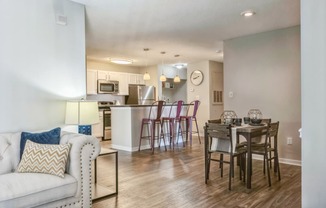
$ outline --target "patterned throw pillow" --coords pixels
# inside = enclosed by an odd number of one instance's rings
[[[20,157],[21,159],[24,150],[26,141],[29,140],[41,144],[59,144],[60,140],[61,127],[60,129],[59,127],[49,131],[40,133],[35,133],[23,132],[21,133],[20,150]]]
[[[55,175],[63,178],[70,148],[71,144],[54,145],[42,144],[35,143],[29,140],[27,140],[22,158],[18,167],[17,171],[21,173],[27,172],[32,173],[45,173]]]

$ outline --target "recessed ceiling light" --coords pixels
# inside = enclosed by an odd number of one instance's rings
[[[179,64],[174,64],[174,68],[175,67],[179,69],[183,68],[187,66],[187,63],[177,63]]]
[[[132,64],[133,62],[133,61],[129,59],[124,59],[112,58],[111,57],[110,62],[118,64]]]
[[[250,17],[256,14],[255,12],[251,10],[249,10],[241,12],[241,15],[245,17]]]

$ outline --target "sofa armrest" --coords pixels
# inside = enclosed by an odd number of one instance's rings
[[[60,144],[65,144],[69,143],[72,145],[70,151],[67,165],[66,172],[77,179],[78,183],[78,187],[77,192],[75,196],[76,197],[80,198],[81,202],[84,206],[91,205],[92,201],[91,196],[92,166],[92,160],[96,159],[100,152],[100,145],[96,137],[80,134],[66,132],[62,132],[61,138],[60,140]]]

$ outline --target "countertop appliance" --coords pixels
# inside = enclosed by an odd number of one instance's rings
[[[97,90],[98,94],[115,94],[119,93],[119,81],[109,80],[98,80],[98,86]]]
[[[134,104],[145,105],[152,104],[156,99],[156,91],[154,86],[136,85],[129,85],[129,96],[126,97],[126,104]]]
[[[111,111],[110,106],[114,105],[113,104],[113,102],[106,102],[100,101],[102,102],[98,102],[99,110],[103,112],[103,140],[110,140],[111,138]]]

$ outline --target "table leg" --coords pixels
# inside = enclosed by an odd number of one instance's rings
[[[118,194],[118,153],[117,151],[115,157],[116,155],[116,194]]]
[[[97,182],[97,160],[96,158],[94,162],[95,168],[94,167],[95,178],[95,185]]]
[[[251,139],[250,135],[248,135],[246,136],[247,142],[247,156],[248,154],[247,159],[247,188],[250,189],[251,189],[251,176],[252,162],[251,145]]]

